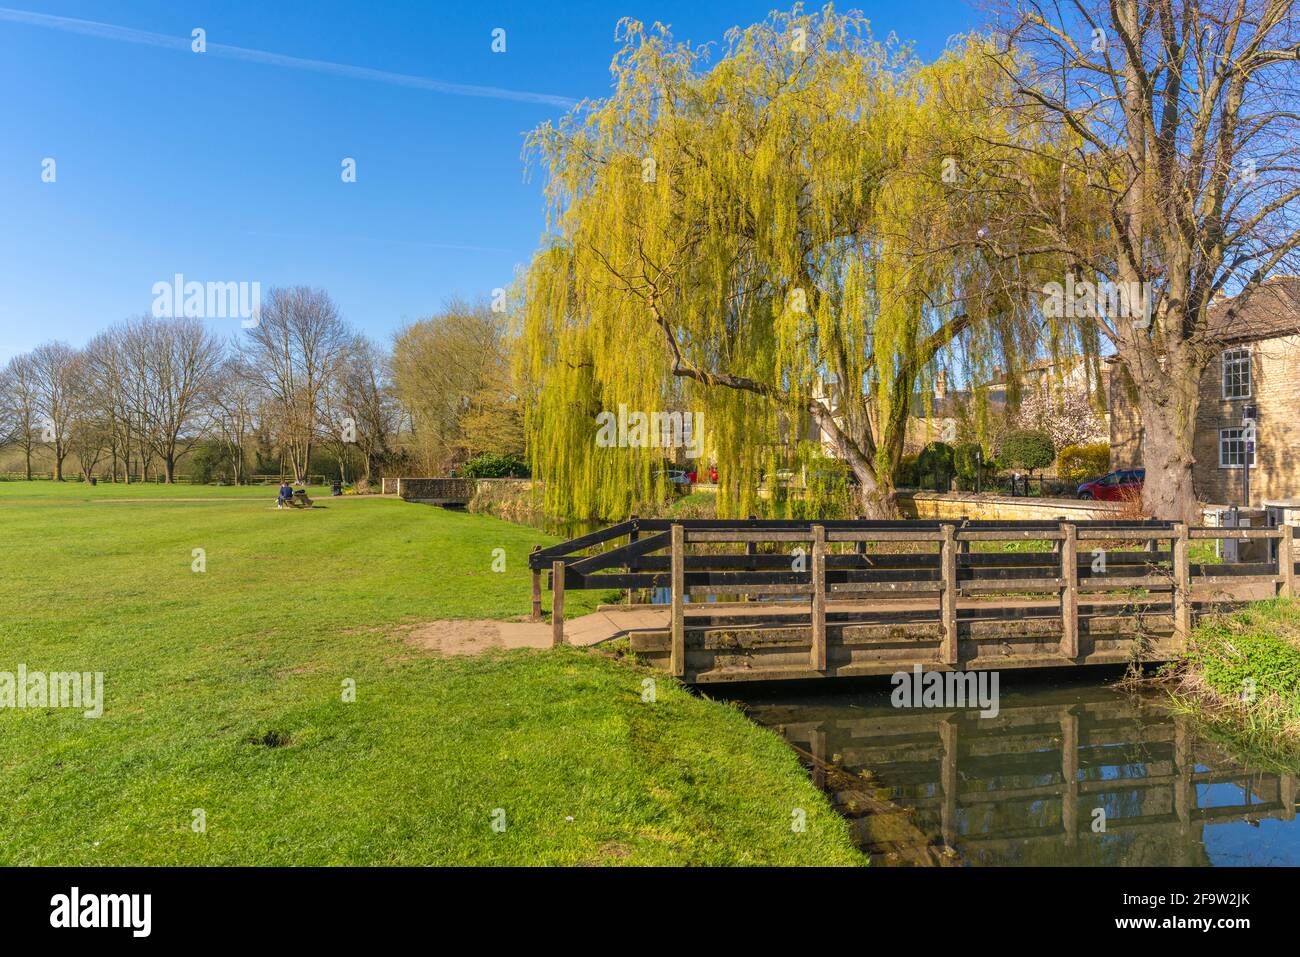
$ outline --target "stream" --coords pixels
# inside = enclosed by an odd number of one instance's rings
[[[1296,820],[1297,776],[1265,772],[1197,733],[1193,720],[1167,712],[1159,696],[1140,696],[1093,684],[1020,680],[1004,682],[996,717],[982,717],[977,709],[895,708],[888,680],[853,690],[792,695],[776,690],[742,699],[752,719],[782,735],[801,755],[817,783],[849,821],[854,839],[880,865],[1246,866],[1300,865],[1300,822]]]

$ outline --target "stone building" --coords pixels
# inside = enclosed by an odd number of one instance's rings
[[[1300,277],[1285,276],[1265,281],[1242,309],[1234,306],[1234,300],[1226,297],[1211,307],[1209,320],[1216,352],[1202,375],[1194,445],[1193,483],[1200,502],[1214,505],[1244,504],[1242,471],[1247,453],[1243,423],[1248,407],[1255,407],[1257,440],[1250,466],[1250,503],[1256,507],[1264,500],[1300,498]],[[1125,365],[1112,357],[1109,389],[1112,469],[1142,467],[1142,427]]]

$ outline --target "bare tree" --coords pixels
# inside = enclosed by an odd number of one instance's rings
[[[129,484],[132,476],[132,455],[131,444],[134,426],[141,418],[133,413],[131,372],[124,344],[124,334],[121,326],[98,334],[90,342],[84,351],[85,374],[89,403],[103,415],[113,480],[117,481],[120,460],[122,477]]]
[[[157,319],[147,316],[127,322],[121,329],[122,345],[132,389],[132,411],[137,415],[149,443],[162,463],[167,484],[174,482],[177,461],[191,450],[198,441],[210,412],[217,371],[224,357],[223,342],[198,320],[190,318]]]
[[[7,444],[15,444],[23,451],[26,481],[32,480],[32,456],[40,438],[39,419],[39,399],[35,369],[31,356],[25,354],[12,357],[0,374],[0,430],[4,433]]]
[[[1020,268],[1037,257],[1051,257],[1088,283],[1119,291],[1105,305],[1087,304],[1084,309],[1135,381],[1144,430],[1145,506],[1157,517],[1193,521],[1197,505],[1192,483],[1193,441],[1201,374],[1217,351],[1216,331],[1222,322],[1209,309],[1218,293],[1235,294],[1234,308],[1242,309],[1272,275],[1294,269],[1300,244],[1300,41],[1292,0],[1058,0],[1010,0],[1000,10],[1007,50],[997,59],[1014,81],[1016,96],[1008,112],[1022,128],[1033,125],[1054,131],[1060,150],[1047,156],[1011,136],[994,143],[1007,159],[1005,178],[993,187],[1018,192],[1022,216],[981,229],[980,239],[999,258]]]
[[[86,402],[81,407],[71,424],[67,442],[68,450],[76,459],[79,472],[84,481],[90,482],[97,466],[105,452],[110,449],[112,430],[110,420],[105,412]]]
[[[232,478],[236,486],[247,481],[246,452],[248,443],[256,431],[258,400],[257,388],[250,371],[240,356],[233,356],[225,361],[218,376],[218,384],[213,395],[215,409],[214,422],[231,464]]]
[[[390,459],[400,416],[400,410],[387,375],[388,359],[366,338],[359,336],[352,341],[346,360],[340,367],[334,392],[338,406],[343,413],[343,434],[360,454],[362,462],[362,479],[368,482],[382,463]]]
[[[243,353],[251,374],[273,405],[281,447],[298,482],[307,481],[312,448],[319,435],[325,390],[344,359],[351,336],[332,299],[322,290],[299,287],[271,290],[257,325],[248,330]]]
[[[50,445],[54,458],[54,479],[63,482],[63,464],[69,452],[69,438],[83,401],[81,360],[78,353],[65,343],[51,342],[37,347],[30,355],[30,360],[36,399],[37,429],[42,441]]]

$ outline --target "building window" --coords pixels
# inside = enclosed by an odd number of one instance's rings
[[[1222,355],[1222,397],[1226,400],[1249,398],[1251,394],[1251,360],[1250,349],[1242,349],[1225,350]]]
[[[1246,462],[1246,444],[1244,428],[1226,428],[1220,430],[1219,449],[1219,463],[1221,468],[1241,468]],[[1249,458],[1250,467],[1255,467],[1255,453],[1252,448]]]

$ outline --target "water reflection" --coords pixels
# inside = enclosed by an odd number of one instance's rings
[[[1149,702],[1104,688],[1034,688],[1003,692],[999,716],[981,719],[976,711],[892,708],[886,691],[752,701],[749,707],[754,719],[779,731],[809,761],[816,779],[850,821],[855,838],[880,863],[962,863],[970,865],[1177,866],[1300,865],[1300,827],[1296,820],[1296,777],[1258,771],[1195,733],[1192,723]]]

